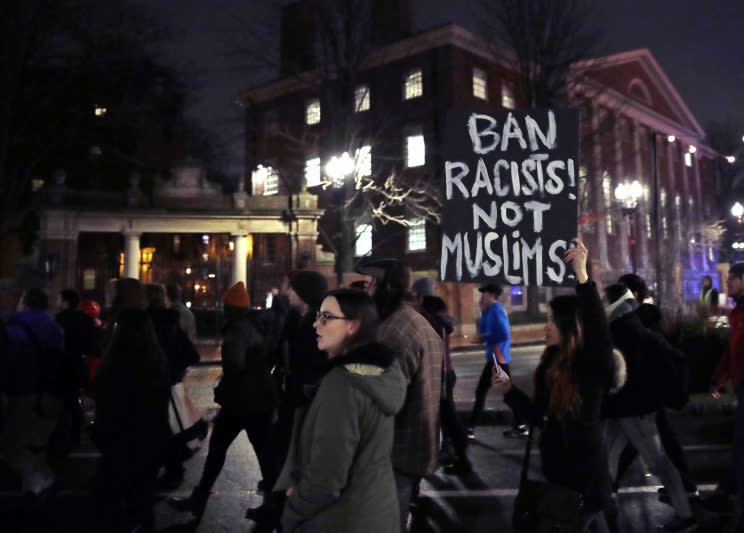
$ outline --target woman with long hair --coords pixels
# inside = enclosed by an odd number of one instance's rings
[[[493,386],[505,393],[505,402],[532,425],[541,429],[540,449],[543,474],[549,482],[570,488],[582,494],[584,501],[585,531],[595,522],[600,531],[605,531],[607,526],[602,513],[610,503],[611,489],[607,455],[600,416],[602,404],[612,382],[613,370],[611,336],[596,285],[589,280],[586,267],[588,250],[579,239],[573,239],[574,246],[565,251],[564,261],[573,268],[578,282],[575,295],[558,296],[551,301],[545,331],[546,346],[534,376],[534,398],[529,398],[523,391],[512,385],[505,373],[494,369]]]
[[[400,525],[391,457],[395,416],[405,400],[406,383],[393,353],[374,340],[378,318],[374,302],[364,291],[353,289],[338,289],[328,293],[316,315],[315,326],[318,348],[328,354],[331,368],[321,381],[318,389],[304,417],[296,417],[290,452],[275,490],[285,490],[287,495],[281,520],[284,532],[301,531],[388,532],[399,531]]]
[[[143,308],[124,308],[117,313],[110,340],[93,383],[92,392],[96,402],[94,436],[96,444],[101,453],[93,486],[96,513],[101,531],[130,531],[138,527],[144,532],[154,530],[152,500],[156,477],[164,455],[170,433],[168,422],[168,404],[170,387],[167,362],[161,349],[151,320]]]

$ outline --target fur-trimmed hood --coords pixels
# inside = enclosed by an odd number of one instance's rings
[[[400,410],[405,400],[406,386],[405,379],[401,371],[395,354],[382,344],[377,342],[372,342],[364,345],[355,347],[349,352],[330,361],[332,367],[342,367],[346,372],[353,385],[363,391],[388,415],[394,415]]]

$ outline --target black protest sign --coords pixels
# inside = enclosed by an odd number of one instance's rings
[[[575,282],[574,272],[562,261],[563,252],[577,232],[577,206],[579,166],[579,116],[577,110],[500,110],[481,112],[465,109],[454,109],[448,114],[443,156],[444,207],[443,211],[440,274],[441,280],[469,282],[496,282],[513,285],[552,286],[568,285]]]

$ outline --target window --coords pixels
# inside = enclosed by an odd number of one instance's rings
[[[421,166],[425,164],[425,141],[422,133],[406,136],[406,165],[408,168]]]
[[[502,82],[502,107],[510,109],[514,109],[515,107],[514,91],[513,84],[506,82]]]
[[[405,100],[417,98],[423,96],[423,77],[421,68],[408,73],[405,78],[404,87],[404,98]]]
[[[309,100],[306,104],[305,115],[305,121],[307,125],[314,125],[319,123],[321,119],[321,108],[320,99],[316,98],[316,99]]]
[[[692,167],[692,154],[688,153],[690,152],[685,152],[684,155],[684,164],[688,167]]]
[[[472,76],[473,94],[475,97],[484,100],[488,100],[487,93],[487,74],[485,70],[475,67],[474,66]]]
[[[612,186],[611,179],[607,173],[605,173],[602,183],[603,187],[603,196],[607,230],[607,234],[613,234],[612,202]]]
[[[355,90],[354,98],[355,102],[355,112],[361,112],[366,111],[370,109],[370,90],[368,85],[359,85]]]
[[[82,275],[83,279],[82,286],[83,290],[95,290],[96,286],[96,269],[84,269]]]
[[[252,173],[252,189],[253,195],[276,195],[279,191],[279,177],[276,170],[269,166],[258,165]]]
[[[510,289],[510,306],[512,310],[517,310],[526,309],[525,287],[519,286],[512,286]]]
[[[317,157],[306,160],[305,171],[305,175],[306,183],[308,187],[312,187],[317,186],[321,184],[321,175],[320,158]]]
[[[372,252],[372,224],[359,224],[356,229],[355,256],[364,256]]]
[[[407,248],[409,252],[413,252],[426,250],[426,225],[425,220],[420,218],[409,221],[410,223],[407,229]]]
[[[356,172],[358,176],[372,176],[372,165],[371,146],[365,145],[355,151],[355,160]]]
[[[645,216],[646,233],[647,239],[652,239],[653,237],[651,221],[651,217],[650,213],[647,212]]]

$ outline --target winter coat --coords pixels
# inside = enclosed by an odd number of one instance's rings
[[[270,374],[263,337],[246,314],[240,314],[228,319],[222,331],[223,340],[221,351],[223,374],[219,384],[215,389],[215,399],[226,410],[235,411],[241,414],[256,414],[272,412],[276,406],[276,392]]]
[[[637,313],[632,310],[610,318],[610,327],[614,346],[622,352],[627,370],[627,381],[619,392],[609,395],[604,406],[604,416],[608,418],[635,417],[655,412],[664,406],[663,388],[660,382],[661,376],[668,376],[668,367],[665,363],[666,359],[673,356],[670,352],[674,350],[662,335],[645,327]]]
[[[196,364],[200,359],[198,351],[186,333],[180,326],[178,313],[172,309],[160,308],[149,308],[147,312],[152,320],[160,345],[167,358],[171,384],[175,384],[182,381],[189,366]]]
[[[572,367],[572,381],[578,387],[581,403],[577,413],[557,417],[549,408],[549,394],[548,371],[558,355],[557,347],[548,347],[535,373],[535,396],[533,400],[515,386],[505,395],[505,401],[521,417],[541,429],[540,447],[542,468],[545,478],[552,483],[571,488],[583,494],[586,511],[600,510],[609,504],[611,488],[607,457],[600,415],[602,404],[612,380],[612,345],[609,329],[595,283],[577,284],[578,311],[584,335],[584,346],[576,352]]]
[[[179,301],[171,303],[171,309],[177,313],[179,318],[179,324],[181,328],[186,334],[191,342],[195,344],[197,333],[195,316],[188,307]]]
[[[397,532],[400,525],[396,488],[391,460],[395,416],[405,400],[406,383],[394,354],[380,344],[372,343],[357,348],[345,355],[332,360],[332,367],[322,380],[304,418],[296,417],[289,455],[275,490],[285,490],[291,486],[294,490],[287,498],[282,517],[284,532]]]
[[[77,309],[66,309],[55,315],[56,322],[63,328],[65,337],[65,348],[68,353],[73,354],[80,359],[83,355],[95,354],[100,354],[100,347],[98,344],[98,336],[93,319],[83,313]]]
[[[69,361],[65,351],[64,331],[45,310],[30,310],[16,313],[8,320],[7,327],[8,343],[6,355],[7,372],[9,376],[7,380],[7,393],[11,395],[35,394],[41,392],[59,392],[60,387],[65,387],[64,376],[75,376],[75,368],[68,368]]]
[[[385,345],[397,356],[408,386],[405,404],[396,417],[395,424],[395,437],[393,449],[393,464],[396,469],[409,475],[424,476],[433,473],[438,467],[438,457],[440,440],[439,405],[441,394],[441,371],[444,349],[442,340],[422,315],[409,305],[404,304],[378,327],[377,340]]]
[[[294,408],[309,404],[309,394],[316,388],[329,367],[328,357],[325,352],[319,350],[317,346],[317,337],[313,324],[315,320],[316,309],[312,308],[302,317],[295,311],[291,309],[285,321],[280,344],[285,354],[286,359],[281,362],[286,375],[286,382],[285,386],[286,400]]]

